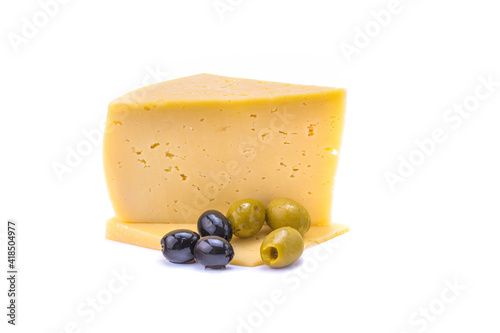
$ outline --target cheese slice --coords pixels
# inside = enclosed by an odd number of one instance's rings
[[[155,223],[138,223],[124,222],[115,217],[108,220],[106,224],[106,238],[112,240],[157,250],[161,250],[160,239],[167,233],[173,230],[180,229],[188,229],[196,231],[196,224],[177,224]],[[235,256],[231,262],[234,265],[255,267],[263,264],[260,255],[260,247],[262,242],[265,237],[271,230],[266,224],[260,232],[251,238],[245,239],[234,236],[231,242],[235,252]],[[321,243],[345,233],[350,229],[346,225],[333,223],[326,226],[312,226],[304,236],[305,248],[310,247]]]
[[[107,185],[116,216],[122,221],[183,224],[193,224],[204,210],[213,209],[226,213],[231,204],[240,199],[251,198],[259,200],[266,206],[273,198],[286,197],[295,200],[308,209],[313,225],[329,225],[326,230],[336,230],[331,224],[332,194],[344,119],[344,89],[279,83],[202,74],[155,84],[129,93],[110,103],[104,141],[104,162]],[[171,228],[167,226],[154,226],[151,228]],[[154,237],[145,232],[144,237]]]

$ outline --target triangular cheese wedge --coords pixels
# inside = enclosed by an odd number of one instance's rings
[[[156,84],[130,92],[110,104],[104,141],[104,160],[106,180],[116,216],[123,221],[160,223],[193,224],[204,210],[213,209],[226,213],[231,204],[240,199],[254,198],[266,205],[274,198],[285,197],[295,200],[308,209],[314,226],[329,225],[331,221],[332,194],[340,147],[344,118],[344,103],[345,93],[344,89],[269,82],[202,74]]]

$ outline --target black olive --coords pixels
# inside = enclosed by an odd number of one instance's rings
[[[207,236],[199,239],[196,244],[194,249],[194,253],[196,258],[198,262],[207,268],[214,269],[219,269],[223,268],[233,259],[234,255],[234,251],[232,245],[226,240],[222,238],[215,236]]]
[[[200,215],[197,225],[199,232],[201,236],[216,236],[221,237],[227,240],[227,241],[231,241],[232,237],[232,229],[231,224],[227,218],[220,212],[215,210],[209,210]]]
[[[200,239],[200,235],[193,231],[185,229],[177,229],[179,230],[174,230],[166,234],[161,240],[162,252],[165,258],[174,263],[187,263],[193,261],[195,258],[194,253],[194,249],[196,242]]]

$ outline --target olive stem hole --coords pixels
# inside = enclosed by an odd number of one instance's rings
[[[278,249],[277,251],[276,247],[271,247],[270,250],[270,257],[272,261],[275,261],[278,257]]]

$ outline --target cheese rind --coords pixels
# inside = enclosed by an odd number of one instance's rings
[[[134,91],[112,102],[109,106],[104,145],[104,160],[106,179],[115,214],[123,221],[140,222],[159,222],[179,224],[196,223],[198,216],[207,209],[215,209],[225,213],[231,204],[240,199],[254,198],[266,205],[274,198],[287,197],[301,203],[310,213],[313,225],[328,225],[331,221],[332,191],[340,147],[343,124],[345,91],[341,89],[298,85],[232,78],[204,74],[165,82]]]
[[[157,250],[161,250],[160,239],[167,233],[173,230],[180,229],[187,229],[196,231],[196,224],[141,223],[124,222],[115,217],[108,220],[106,224],[106,238],[112,240]],[[262,242],[265,237],[271,230],[266,224],[259,233],[252,237],[245,239],[234,236],[231,242],[235,252],[235,256],[231,262],[234,265],[254,267],[263,264],[260,255],[260,247]],[[312,226],[308,232],[304,235],[304,243],[306,248],[316,245],[345,233],[350,229],[346,225],[333,223],[327,226]]]

